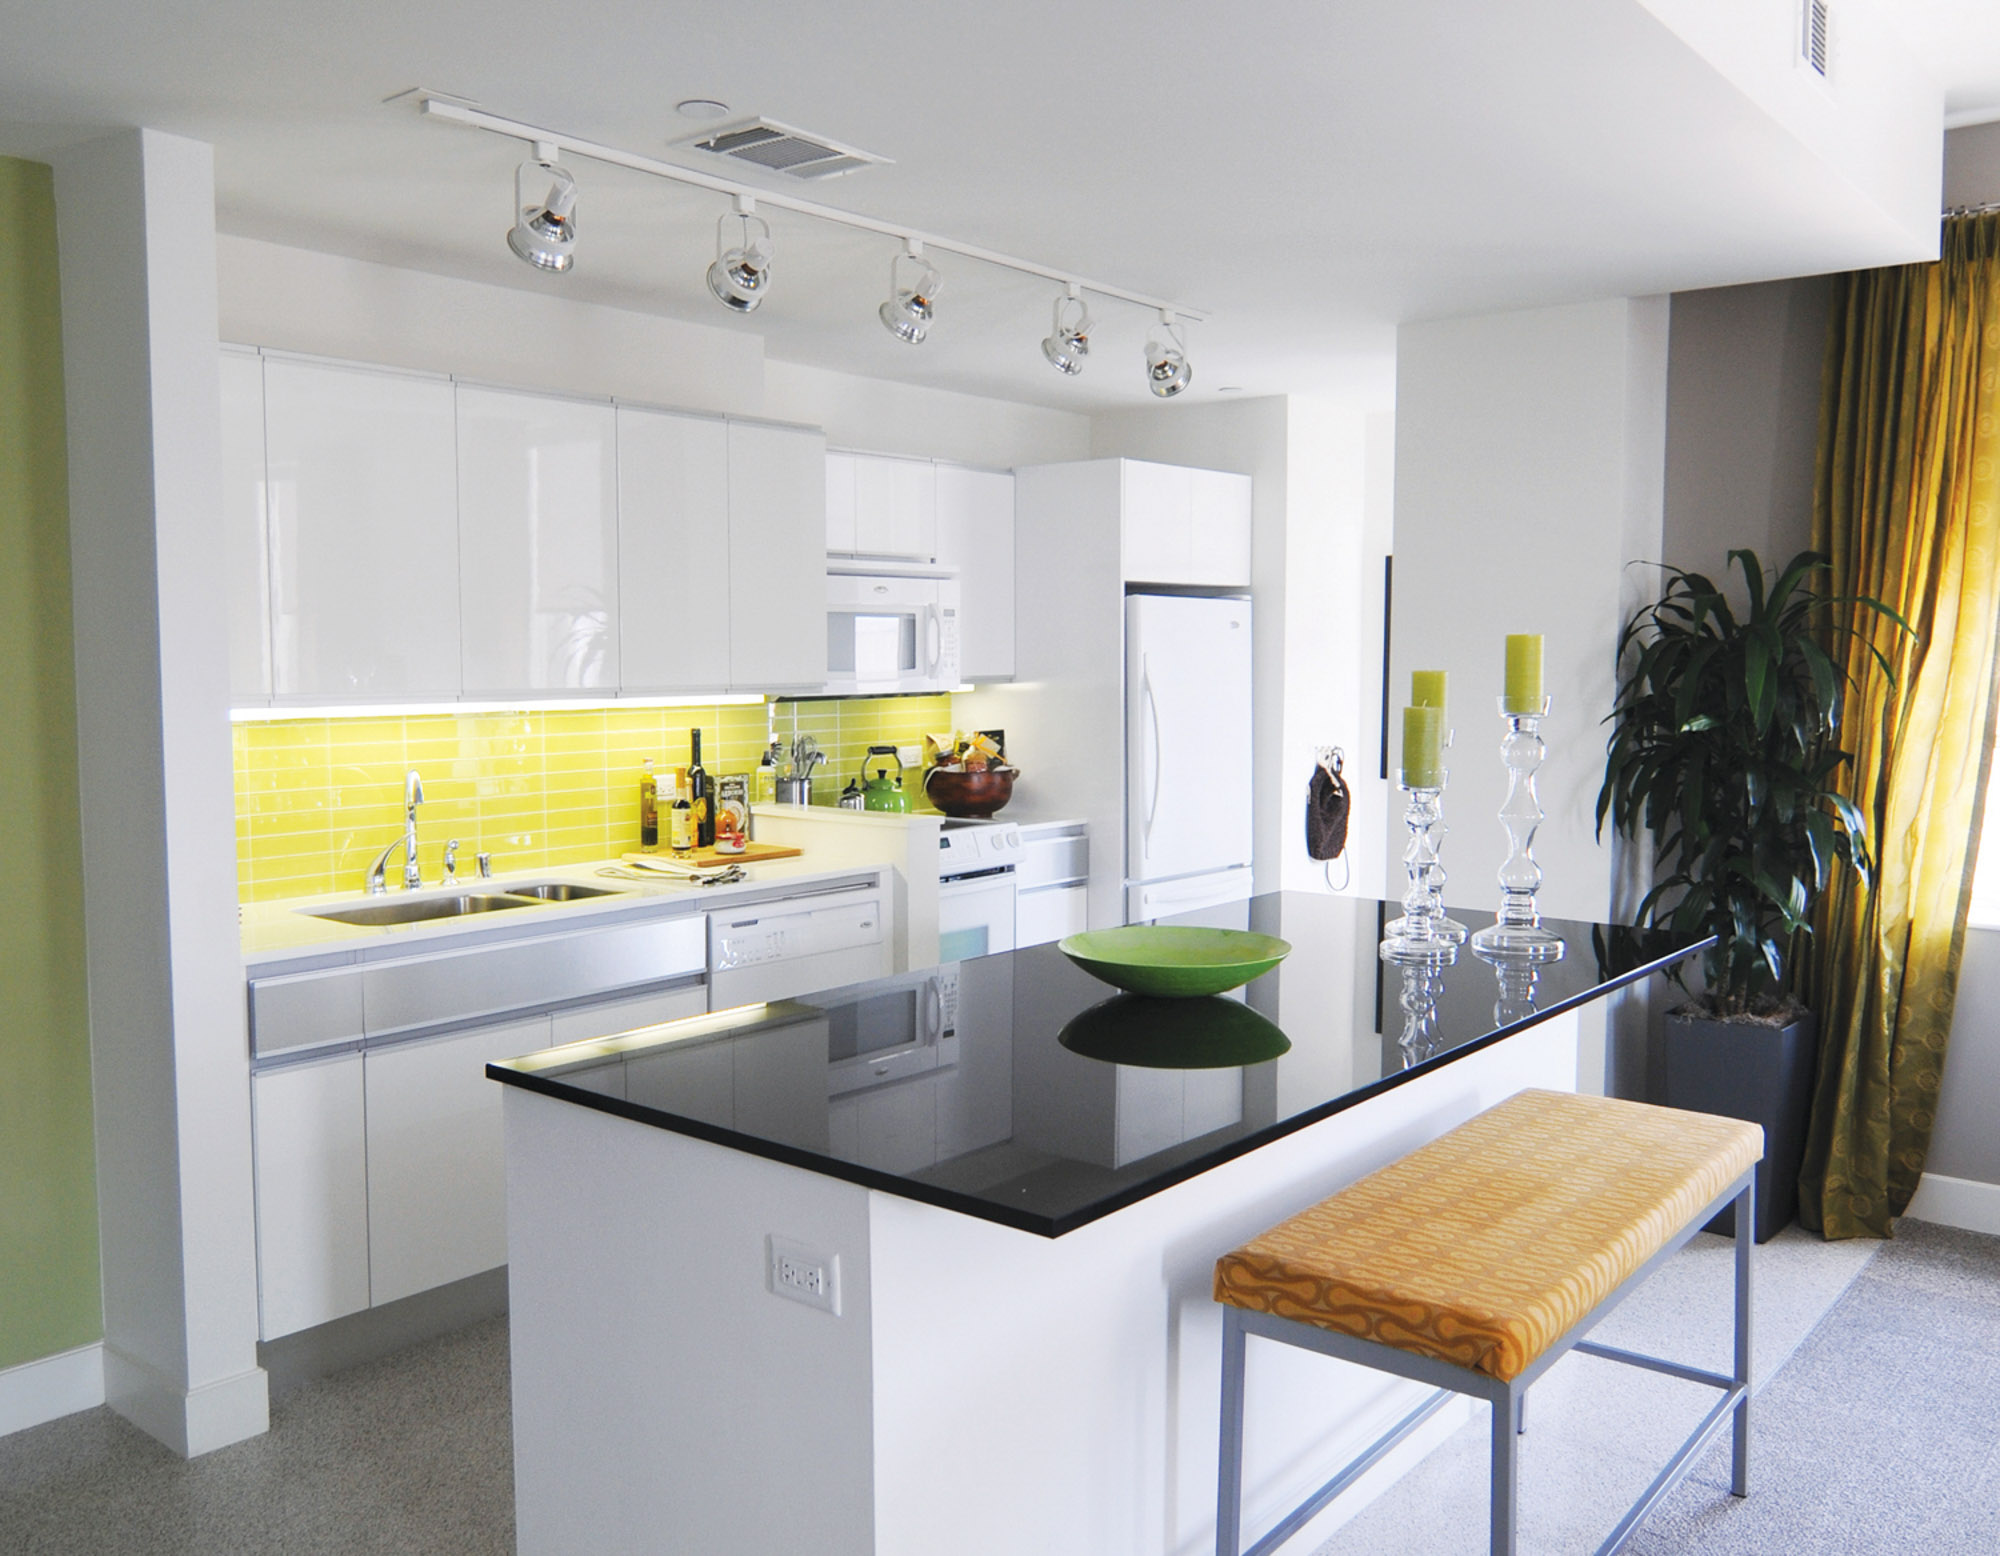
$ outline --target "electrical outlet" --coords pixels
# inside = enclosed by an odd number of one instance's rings
[[[767,1237],[767,1287],[773,1294],[840,1316],[839,1258],[813,1249],[793,1240],[772,1234]]]

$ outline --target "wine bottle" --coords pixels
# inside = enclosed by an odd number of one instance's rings
[[[657,782],[652,759],[646,759],[643,763],[642,775],[639,786],[640,820],[640,843],[642,849],[649,850],[658,847],[658,807]]]
[[[697,727],[690,730],[691,761],[688,771],[689,799],[692,807],[697,847],[713,847],[715,840],[715,800],[712,782],[701,762],[701,730]]]
[[[684,855],[691,852],[695,846],[695,833],[692,807],[688,797],[688,788],[684,772],[677,775],[670,811],[670,847],[675,854]]]

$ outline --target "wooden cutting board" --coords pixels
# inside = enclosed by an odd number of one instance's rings
[[[711,847],[696,849],[680,861],[704,868],[734,863],[745,864],[803,856],[802,848],[752,841],[739,853],[722,853]],[[677,857],[668,849],[663,847],[654,851],[659,857],[673,859]]]

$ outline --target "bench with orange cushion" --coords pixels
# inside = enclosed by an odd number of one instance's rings
[[[1724,1395],[1599,1550],[1613,1553],[1733,1415],[1735,1495],[1747,1493],[1751,1191],[1764,1144],[1758,1126],[1720,1117],[1566,1092],[1525,1091],[1230,1252],[1216,1263],[1214,1293],[1225,1308],[1217,1556],[1259,1556],[1274,1550],[1456,1394],[1486,1399],[1493,1405],[1491,1549],[1498,1556],[1515,1552],[1517,1435],[1526,1388],[1571,1349],[1719,1387]],[[1240,1544],[1245,1337],[1254,1334],[1431,1383],[1436,1392],[1246,1551]],[[1728,1376],[1588,1342],[1585,1335],[1618,1301],[1733,1198],[1737,1199],[1735,1368]]]

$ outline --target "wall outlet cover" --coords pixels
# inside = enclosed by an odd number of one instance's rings
[[[838,1318],[841,1312],[839,1258],[789,1238],[770,1233],[767,1237],[766,1288],[774,1294],[826,1312]]]

